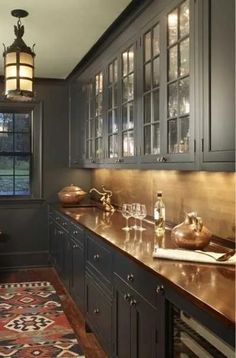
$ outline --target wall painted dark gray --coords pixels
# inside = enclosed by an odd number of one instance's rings
[[[42,142],[43,154],[43,183],[42,187],[44,200],[36,202],[27,202],[9,203],[0,199],[0,229],[6,234],[0,241],[0,268],[10,268],[32,265],[47,265],[48,253],[47,210],[47,202],[53,202],[57,200],[57,193],[62,187],[72,183],[78,185],[87,191],[90,187],[90,170],[68,169],[69,148],[68,111],[68,89],[64,81],[39,81],[36,85],[36,92],[37,100],[42,102],[43,112],[43,125]],[[0,93],[3,93],[3,84],[0,82]]]

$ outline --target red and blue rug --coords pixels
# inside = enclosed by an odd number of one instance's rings
[[[53,286],[48,282],[23,282],[25,283],[0,284],[0,357],[21,358],[72,358],[85,357],[79,345],[75,335],[62,309],[61,303]]]

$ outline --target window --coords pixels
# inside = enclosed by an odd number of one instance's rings
[[[41,118],[39,109],[39,105],[27,104],[0,104],[0,197],[20,197],[37,198],[41,197]]]

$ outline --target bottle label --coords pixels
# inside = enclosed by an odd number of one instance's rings
[[[154,220],[159,220],[161,217],[164,221],[165,219],[165,208],[162,208],[158,210],[159,209],[154,208]]]
[[[155,207],[154,212],[154,220],[159,220],[160,216],[160,213],[159,212]]]

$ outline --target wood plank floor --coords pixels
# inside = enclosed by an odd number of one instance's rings
[[[81,313],[78,309],[63,285],[55,270],[52,268],[39,268],[35,269],[28,269],[22,270],[15,272],[8,272],[0,273],[0,282],[3,283],[24,282],[31,281],[49,281],[55,288],[62,302],[63,309],[69,321],[77,336],[81,346],[83,348],[86,358],[107,358],[107,356],[102,349],[94,335],[94,334],[85,332],[85,322],[83,317]]]

